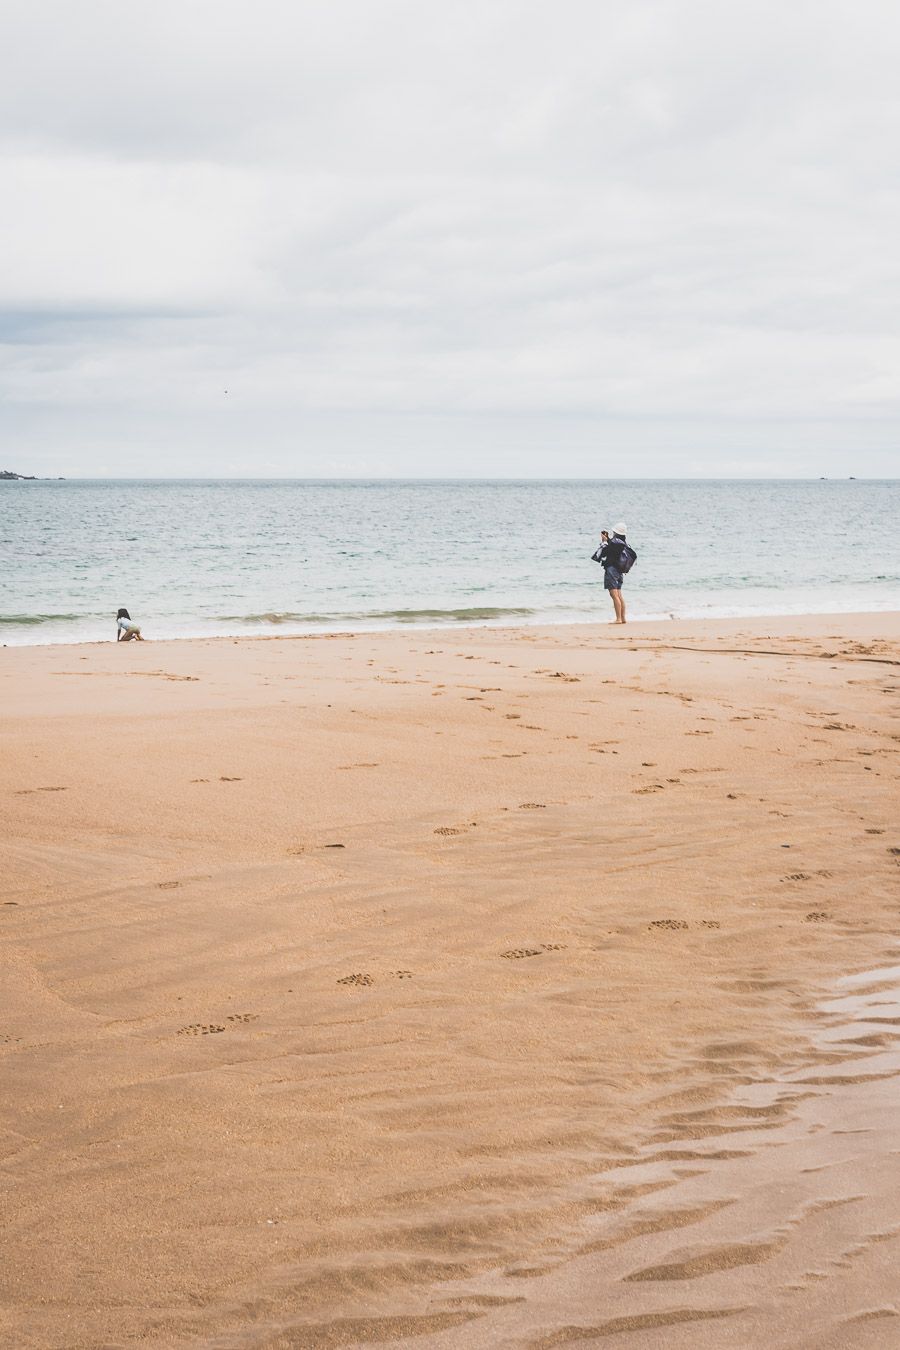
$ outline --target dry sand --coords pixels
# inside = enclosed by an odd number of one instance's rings
[[[401,1341],[411,1347],[693,1346],[894,1347],[900,1344],[900,974],[896,700],[900,615],[866,615],[579,628],[410,632],[313,639],[233,640],[7,649],[0,654],[2,861],[0,1036],[3,1160],[0,1343],[28,1347],[328,1347]]]

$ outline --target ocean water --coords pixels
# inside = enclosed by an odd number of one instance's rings
[[[462,623],[547,623],[607,620],[612,615],[600,568],[590,560],[602,529],[623,518],[639,559],[624,585],[631,619],[899,609],[900,600],[900,481],[253,481],[70,481],[0,482],[0,641],[11,645],[115,638],[115,609],[126,605],[148,638],[336,631]]]

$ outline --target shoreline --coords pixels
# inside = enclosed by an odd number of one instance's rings
[[[273,632],[266,631],[184,635],[146,638],[146,642],[156,646],[172,643],[227,643],[259,641],[307,641],[389,636],[442,635],[484,632],[499,634],[540,631],[549,633],[568,630],[580,632],[587,628],[616,628],[611,620],[594,617],[581,620],[547,621],[543,619],[514,623],[497,620],[443,623],[398,623],[392,626],[359,628],[312,629],[308,631]],[[652,628],[662,625],[720,625],[768,623],[786,621],[803,623],[808,620],[840,622],[866,618],[896,618],[900,613],[900,604],[895,608],[818,611],[814,610],[699,616],[656,615],[629,620],[625,626],[629,632],[648,624]],[[116,643],[114,636],[110,638],[75,639],[58,642],[1,642],[0,647],[8,650],[86,647],[101,648]]]
[[[894,1299],[899,1199],[882,1163],[900,1147],[894,1116],[896,990],[880,968],[896,957],[899,613],[436,630],[147,641],[113,653],[111,642],[9,647],[0,666],[0,793],[9,823],[0,844],[0,1052],[7,1086],[0,1278],[5,1333],[22,1350],[116,1344],[371,1345],[404,1336],[419,1350],[562,1344],[614,1333],[632,1350],[666,1347],[718,1350],[723,1329],[745,1342],[795,1347],[798,1327],[814,1326],[818,1347],[845,1345],[851,1320]],[[874,969],[871,1005],[824,1004],[868,987],[845,976]],[[896,1323],[886,1312],[866,1346],[890,1346]]]

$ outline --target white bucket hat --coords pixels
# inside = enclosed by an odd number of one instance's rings
[[[626,533],[626,523],[620,521],[612,527],[611,533],[625,535]]]

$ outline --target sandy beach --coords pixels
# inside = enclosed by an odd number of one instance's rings
[[[579,627],[408,631],[337,636],[5,648],[0,654],[2,843],[0,1034],[3,1169],[0,1343],[17,1349],[132,1346],[265,1350],[400,1343],[412,1347],[807,1347],[861,1350],[900,1345],[900,1041],[900,833],[897,791],[900,614],[865,614]]]

